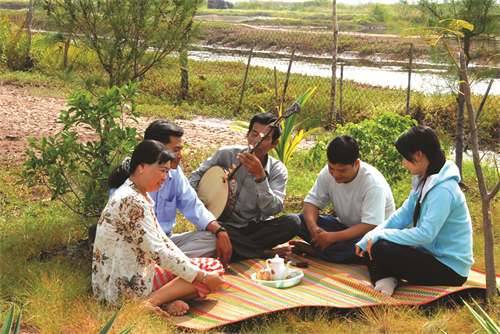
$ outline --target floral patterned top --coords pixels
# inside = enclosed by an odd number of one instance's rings
[[[154,203],[149,195],[143,196],[133,182],[127,179],[123,185],[117,189],[107,204],[98,223],[93,255],[92,276],[93,289],[95,298],[99,300],[103,298],[110,302],[117,302],[121,295],[126,295],[133,298],[142,298],[152,293],[155,264],[189,282],[193,282],[200,270],[197,266],[190,263],[189,259],[165,234],[158,224],[154,215],[153,207]]]

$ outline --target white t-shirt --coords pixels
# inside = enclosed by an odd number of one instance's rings
[[[304,202],[309,203],[317,207],[321,210],[331,202],[337,214],[339,221],[348,227],[351,227],[361,223],[365,223],[373,225],[378,225],[388,219],[395,210],[395,206],[394,201],[390,187],[384,177],[377,169],[370,165],[360,161],[359,169],[355,179],[348,183],[337,183],[328,170],[328,165],[323,168],[318,177],[313,187],[309,192]]]

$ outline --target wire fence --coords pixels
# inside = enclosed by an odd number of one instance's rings
[[[193,46],[189,52],[189,58],[197,62],[190,62],[190,78],[204,80],[205,94],[216,92],[225,95],[225,102],[233,106],[233,114],[258,112],[258,106],[271,111],[281,103],[286,107],[310,87],[317,87],[316,93],[307,105],[308,118],[304,121],[304,126],[318,126],[330,121],[330,100],[332,85],[332,57],[333,34],[331,30],[285,30],[277,28],[205,23],[197,45]],[[400,114],[408,114],[425,124],[452,131],[456,123],[456,93],[450,93],[458,81],[456,76],[446,75],[449,64],[433,62],[431,56],[432,51],[423,39],[341,32],[338,37],[338,47],[335,104],[335,123],[342,116],[342,122],[358,122],[378,111],[390,110]],[[490,79],[494,80],[488,97],[483,106],[479,123],[488,138],[500,138],[499,128],[500,84],[498,67],[490,66],[481,83],[473,86],[474,104],[478,109]],[[218,102],[215,96],[212,102]],[[221,87],[224,83],[229,86]]]
[[[347,122],[357,123],[380,111],[390,111],[403,115],[408,114],[419,122],[449,133],[455,133],[456,122],[458,73],[451,71],[452,65],[435,59],[447,59],[446,55],[434,56],[440,52],[430,48],[427,42],[418,38],[402,38],[397,36],[339,32],[338,41],[335,98],[332,102],[332,87],[333,33],[331,28],[304,29],[209,22],[204,22],[201,27],[196,44],[190,44],[188,52],[188,62],[182,60],[178,66],[167,66],[159,71],[148,74],[142,89],[167,100],[182,98],[196,105],[215,106],[226,115],[245,119],[262,109],[273,112],[277,106],[287,107],[311,87],[317,88],[298,119],[305,128],[321,126],[331,128]],[[490,142],[500,143],[500,94],[499,65],[494,63],[483,70],[482,81],[473,86],[473,101],[475,108],[482,110],[477,122],[481,137]],[[489,56],[499,52],[500,44],[496,42],[486,45],[472,45],[473,65],[469,67],[473,75]],[[491,79],[492,84],[487,98],[483,98]],[[52,31],[50,24],[44,21],[43,29]],[[179,67],[183,68],[181,81],[179,74]]]

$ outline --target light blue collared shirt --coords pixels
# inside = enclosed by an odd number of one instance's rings
[[[154,202],[154,212],[158,222],[165,233],[171,233],[176,225],[177,208],[185,218],[202,230],[205,230],[207,225],[216,219],[211,212],[208,211],[205,206],[198,197],[196,192],[190,185],[181,168],[179,167],[176,169],[170,169],[167,178],[158,192],[149,193]],[[110,196],[113,194],[116,189],[110,190]]]

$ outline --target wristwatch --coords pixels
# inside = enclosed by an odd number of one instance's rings
[[[263,177],[258,179],[255,179],[255,183],[258,183],[256,184],[263,182],[267,179],[267,175]]]
[[[218,235],[220,232],[224,232],[225,230],[227,233],[227,229],[226,228],[221,226],[222,227],[218,227],[220,228],[215,232],[215,236],[218,237]]]

